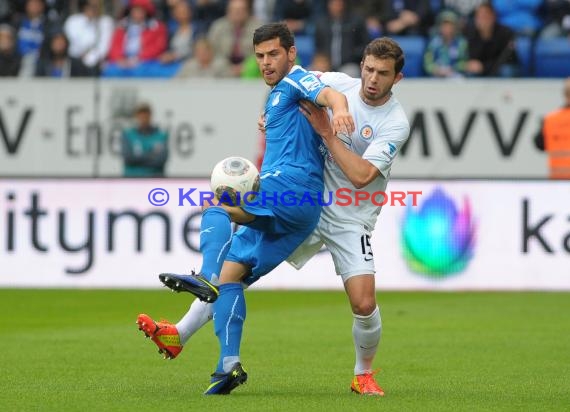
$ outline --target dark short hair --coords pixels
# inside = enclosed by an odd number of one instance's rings
[[[482,3],[474,10],[476,11],[483,8],[487,8],[492,14],[496,16],[496,12],[495,8],[492,3],[493,2],[487,1],[486,1]]]
[[[363,61],[369,54],[380,59],[394,59],[395,63],[395,73],[398,74],[403,69],[405,62],[404,52],[403,51],[397,42],[390,38],[386,37],[381,37],[370,42],[366,47],[363,54]]]
[[[293,35],[285,23],[270,23],[262,26],[256,29],[254,33],[253,40],[253,45],[255,46],[263,42],[277,38],[280,40],[280,45],[288,51],[295,44]]]
[[[142,113],[151,113],[152,111],[152,109],[149,103],[143,102],[136,105],[134,111],[135,114]]]
[[[84,11],[84,10],[87,6],[89,4],[89,0],[79,0],[78,4],[78,8],[80,11]]]

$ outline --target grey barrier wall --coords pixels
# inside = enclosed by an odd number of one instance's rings
[[[206,80],[141,81],[79,80],[62,82],[57,80],[1,80],[0,88],[0,176],[30,176],[109,177],[121,176],[120,135],[122,128],[129,124],[133,106],[140,101],[150,102],[154,106],[156,123],[169,131],[170,158],[167,167],[167,175],[171,177],[204,177],[209,175],[212,166],[224,156],[239,155],[254,160],[259,152],[259,141],[256,124],[269,88],[262,81]],[[469,178],[516,177],[547,178],[546,155],[534,147],[533,140],[540,127],[541,117],[562,104],[560,80],[404,80],[393,89],[397,97],[405,107],[412,127],[409,143],[399,157],[393,170],[393,177],[453,178],[462,177]]]

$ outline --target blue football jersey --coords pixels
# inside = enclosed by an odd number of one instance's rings
[[[321,138],[315,131],[299,109],[299,100],[309,100],[316,103],[316,99],[321,90],[326,87],[315,75],[298,66],[294,66],[286,77],[273,87],[268,97],[265,107],[266,148],[261,170],[261,176],[268,174],[283,174],[294,182],[316,191],[322,190],[323,184],[323,177],[324,157],[326,150]]]

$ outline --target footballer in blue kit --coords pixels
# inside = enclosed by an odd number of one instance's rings
[[[260,173],[260,192],[264,196],[252,205],[246,204],[241,208],[251,214],[257,216],[255,220],[241,228],[234,236],[226,260],[247,263],[251,268],[251,274],[248,278],[248,284],[266,274],[286,259],[317,225],[321,210],[318,197],[323,190],[324,145],[308,121],[298,111],[298,100],[306,99],[316,102],[319,94],[326,86],[313,74],[308,72],[299,66],[294,66],[284,79],[273,88],[267,99],[264,113],[266,133],[266,150]],[[279,195],[286,192],[290,194],[288,202],[283,202]],[[300,200],[308,197],[312,200],[301,202]]]
[[[348,110],[348,103],[344,95],[325,85],[313,74],[294,64],[296,57],[293,35],[284,23],[272,23],[259,27],[254,34],[253,43],[257,62],[266,84],[272,87],[265,106],[266,151],[260,173],[260,195],[267,194],[265,201],[239,206],[204,204],[200,231],[200,249],[203,256],[202,268],[198,274],[184,275],[165,273],[159,275],[160,280],[172,290],[189,292],[206,302],[213,302],[214,328],[220,344],[220,355],[216,369],[205,394],[227,394],[247,380],[247,375],[241,364],[239,355],[243,325],[246,315],[246,310],[242,280],[247,277],[248,284],[268,273],[287,258],[317,226],[321,210],[318,198],[323,189],[324,148],[322,141],[300,110],[299,101],[308,100],[332,110],[332,124],[335,132],[353,133],[354,122]],[[156,323],[146,315],[139,315],[139,328],[152,338],[166,357],[174,358],[182,348],[177,334],[167,334],[165,323]],[[280,202],[279,195],[287,191],[292,202]],[[243,226],[232,236],[231,221]]]

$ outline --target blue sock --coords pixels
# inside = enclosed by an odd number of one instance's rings
[[[221,207],[209,207],[203,212],[201,221],[200,234],[200,250],[203,256],[202,266],[200,273],[210,282],[213,274],[220,275],[221,268],[229,250],[231,243],[232,230],[230,217],[227,211]]]
[[[246,315],[246,307],[243,288],[241,283],[228,283],[220,285],[219,292],[219,296],[213,305],[214,323],[215,332],[220,344],[220,356],[216,371],[219,373],[228,373],[232,365],[239,361],[239,355],[243,326]]]

